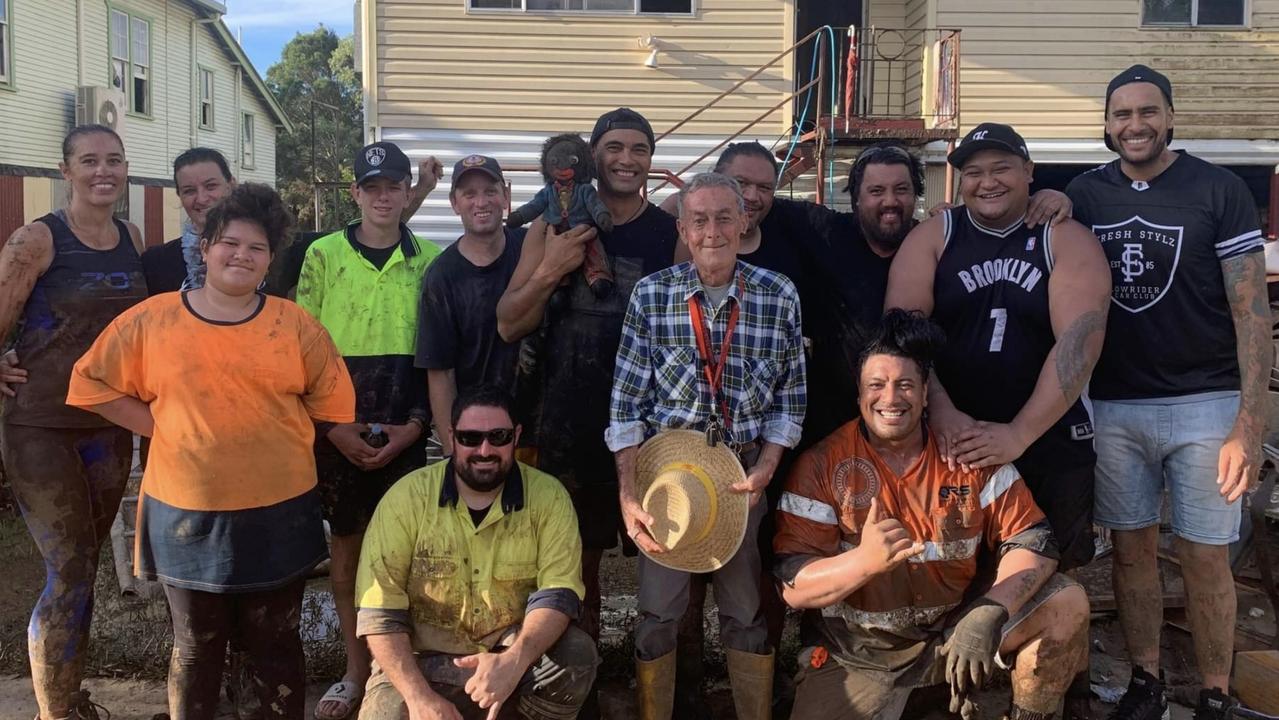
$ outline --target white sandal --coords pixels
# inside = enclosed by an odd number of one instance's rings
[[[347,720],[355,717],[355,713],[363,698],[363,688],[352,682],[340,681],[330,686],[317,705],[315,713],[316,720]],[[326,702],[334,702],[341,703],[344,707],[343,711],[330,715],[321,715],[318,707]]]

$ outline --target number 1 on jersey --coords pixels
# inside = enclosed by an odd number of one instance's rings
[[[990,313],[990,317],[994,322],[991,340],[989,348],[990,352],[1001,352],[1003,341],[1007,323],[1007,310],[1003,308],[993,308]]]

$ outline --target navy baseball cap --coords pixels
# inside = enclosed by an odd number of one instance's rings
[[[412,172],[411,161],[397,145],[389,142],[377,142],[363,147],[356,156],[354,165],[355,183],[359,185],[374,177],[385,177],[397,182],[411,178]]]
[[[491,157],[475,154],[460,159],[454,166],[451,181],[451,188],[455,188],[465,173],[473,171],[481,171],[492,179],[499,182],[504,182],[503,172],[497,160]]]
[[[1025,141],[1011,126],[997,123],[982,123],[971,130],[962,140],[959,146],[947,156],[947,162],[958,169],[976,152],[987,149],[1000,150],[1014,154],[1028,161],[1030,157]]]
[[[1117,75],[1108,84],[1105,97],[1105,112],[1108,118],[1108,112],[1110,99],[1114,92],[1124,85],[1143,82],[1152,84],[1158,88],[1168,103],[1169,109],[1173,107],[1172,87],[1170,81],[1165,75],[1142,64],[1137,64],[1128,68]],[[1112,151],[1118,151],[1109,133],[1103,131],[1103,137],[1106,147]],[[1166,135],[1165,143],[1170,143],[1173,138],[1173,128],[1169,128]]]
[[[622,107],[605,113],[598,118],[595,124],[590,137],[590,146],[593,148],[604,134],[611,130],[626,129],[641,131],[647,138],[651,149],[655,149],[655,137],[651,125],[647,119],[639,113],[629,108]]]

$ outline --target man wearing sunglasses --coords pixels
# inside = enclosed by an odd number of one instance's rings
[[[399,720],[404,717],[459,720],[463,717],[496,716],[503,706],[517,708],[521,717],[547,720],[575,717],[595,677],[598,657],[592,637],[570,623],[579,618],[583,591],[580,562],[581,544],[572,502],[559,480],[514,460],[521,429],[512,416],[512,400],[505,390],[489,384],[460,392],[450,416],[452,459],[417,470],[403,478],[387,493],[369,525],[357,576],[358,634],[366,639],[376,662],[360,714],[361,720]]]

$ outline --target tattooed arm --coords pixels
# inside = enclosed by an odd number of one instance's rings
[[[1074,221],[1065,221],[1053,229],[1051,250],[1054,260],[1049,283],[1050,314],[1056,342],[1045,361],[1033,393],[1010,424],[979,422],[959,435],[955,449],[958,461],[968,467],[993,466],[1011,462],[1063,416],[1080,395],[1088,381],[1102,348],[1111,291],[1110,273],[1099,243],[1088,229]]]
[[[1234,425],[1219,454],[1219,472],[1217,481],[1228,502],[1235,502],[1257,477],[1261,463],[1261,446],[1267,419],[1267,386],[1272,357],[1271,321],[1265,275],[1264,255],[1260,252],[1252,252],[1221,260],[1222,270],[1236,336],[1238,361],[1241,385],[1240,406]]]
[[[984,596],[1001,604],[1013,615],[1038,591],[1053,573],[1057,566],[1057,561],[1027,549],[1018,548],[1009,551],[1002,556],[998,564],[994,584]]]

